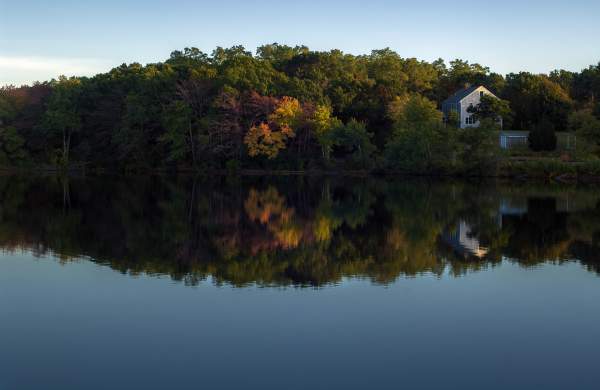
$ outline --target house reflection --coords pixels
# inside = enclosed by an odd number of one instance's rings
[[[452,247],[457,254],[465,258],[474,257],[482,259],[489,253],[489,249],[481,245],[479,240],[473,231],[472,226],[463,220],[461,220],[456,225],[454,229],[445,231],[442,236],[442,240],[447,244]]]

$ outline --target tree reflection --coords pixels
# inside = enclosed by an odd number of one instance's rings
[[[27,179],[7,176],[0,178],[0,245],[6,251],[28,250],[40,256],[50,253],[62,261],[85,257],[124,273],[168,275],[187,284],[195,284],[210,277],[216,282],[234,285],[318,286],[341,281],[345,277],[366,277],[377,283],[391,283],[399,277],[427,273],[440,276],[446,271],[451,275],[460,275],[498,265],[505,259],[527,266],[548,262],[580,261],[592,272],[600,273],[600,202],[596,190],[549,186],[525,187],[497,183],[431,182],[420,180],[379,180],[358,178],[341,180],[304,177],[217,179],[182,177],[170,181],[158,178],[98,179],[40,177]]]

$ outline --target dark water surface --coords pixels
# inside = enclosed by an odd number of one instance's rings
[[[488,182],[435,182],[420,180],[330,179],[301,177],[221,179],[102,178],[76,179],[0,177],[0,390],[9,389],[439,389],[600,389],[600,188]]]

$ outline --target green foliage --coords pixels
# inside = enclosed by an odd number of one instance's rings
[[[120,126],[113,135],[112,142],[118,152],[117,157],[121,160],[127,160],[137,163],[143,163],[148,149],[147,124],[150,118],[150,112],[143,96],[131,93],[127,95],[124,100],[124,112],[121,118]]]
[[[18,132],[16,128],[12,126],[8,126],[4,127],[0,126],[0,145],[2,152],[0,162],[0,164],[13,165],[21,164],[28,158],[27,153],[24,148],[25,140]]]
[[[589,110],[581,110],[572,113],[569,117],[568,122],[568,130],[575,133],[579,136],[586,140],[594,143],[600,145],[600,120]]]
[[[166,131],[158,140],[164,142],[167,146],[169,151],[167,155],[167,161],[174,162],[180,162],[189,161],[190,154],[194,165],[195,161],[194,142],[195,144],[194,131],[192,128],[192,110],[184,101],[174,101],[166,108],[163,117],[163,125]]]
[[[557,130],[565,130],[567,123],[567,118],[573,107],[573,102],[568,92],[563,89],[560,84],[553,81],[548,77],[544,75],[535,75],[525,72],[517,74],[508,74],[506,81],[506,86],[504,92],[504,98],[509,101],[515,115],[513,124],[517,129],[531,130],[544,119],[551,121]]]
[[[597,175],[600,171],[597,169],[599,165],[593,162],[586,162],[582,164],[575,164],[555,159],[548,158],[546,159],[515,161],[508,161],[503,163],[500,168],[500,175],[510,177],[526,177],[545,179],[553,179],[566,176],[573,178],[577,175],[583,177],[587,175]]]
[[[68,78],[61,76],[54,86],[53,92],[49,99],[48,106],[43,119],[43,125],[53,136],[62,138],[61,157],[58,164],[65,166],[69,164],[72,136],[81,129],[82,124],[79,109],[79,99],[82,92],[80,87],[81,81],[76,78]]]
[[[18,103],[18,98],[13,93],[15,89],[14,87],[5,86],[0,88],[0,125],[7,123],[13,120],[17,115],[19,110]]]
[[[478,127],[470,127],[460,130],[459,135],[459,140],[461,144],[461,152],[460,156],[463,166],[463,171],[468,174],[473,175],[491,175],[495,173],[499,155],[499,147],[497,137],[499,127],[496,121],[491,119],[483,119]]]
[[[386,146],[384,154],[385,159],[389,167],[393,169],[411,173],[444,174],[454,173],[456,169],[456,136],[453,130],[440,124],[427,127],[418,128],[414,127],[398,132],[394,137]]]
[[[456,147],[456,131],[442,123],[442,113],[436,109],[435,103],[418,95],[412,95],[398,98],[389,106],[389,115],[394,121],[394,131],[392,139],[386,145],[384,156],[389,167],[406,172],[417,173],[452,173],[456,167],[455,151]]]
[[[333,137],[329,134],[332,129],[342,126],[342,124],[340,120],[332,116],[332,111],[330,107],[325,105],[317,105],[314,111],[313,117],[310,120],[313,127],[316,139],[321,148],[322,156],[325,163],[329,161],[332,148],[334,144]]]
[[[600,120],[589,110],[582,110],[571,113],[568,120],[568,130],[576,135],[578,141],[577,144],[577,153],[581,156],[598,155],[600,148]]]
[[[334,128],[327,134],[330,140],[328,143],[337,149],[338,154],[349,160],[351,167],[355,167],[366,168],[370,167],[373,162],[372,157],[377,148],[371,143],[372,134],[368,132],[365,124],[353,119],[346,124],[341,124]]]
[[[441,103],[445,99],[457,91],[468,85],[484,85],[491,89],[493,92],[498,93],[502,91],[504,87],[505,81],[503,77],[495,73],[491,73],[489,68],[476,63],[471,65],[468,61],[457,59],[450,62],[450,68],[447,68],[442,59],[434,62],[438,72],[438,78],[436,96],[436,100]]]
[[[308,54],[310,50],[305,46],[300,46],[292,47],[285,45],[281,45],[276,43],[260,46],[257,50],[257,57],[263,60],[271,62],[274,66],[278,68],[285,65],[289,61],[298,56]]]
[[[0,127],[5,130],[4,160],[11,164],[24,159],[39,164],[55,163],[63,166],[81,163],[100,169],[143,170],[167,167],[221,169],[233,159],[243,168],[278,169],[350,169],[386,166],[423,173],[481,171],[478,167],[494,165],[498,156],[487,146],[493,138],[485,131],[457,129],[458,117],[452,113],[443,126],[438,108],[443,100],[466,84],[487,86],[502,100],[484,98],[473,114],[482,121],[502,116],[506,125],[513,119],[511,129],[532,129],[545,118],[552,122],[557,130],[571,129],[595,146],[595,122],[587,115],[584,126],[568,119],[576,107],[599,117],[600,65],[577,72],[555,71],[548,76],[522,73],[508,75],[506,79],[482,65],[460,60],[427,62],[403,57],[388,48],[357,56],[334,50],[323,52],[273,43],[259,47],[256,56],[241,46],[216,49],[209,55],[193,47],[173,52],[166,61],[143,66],[139,63],[125,64],[90,78],[65,78],[27,87],[0,87]],[[476,159],[470,158],[463,150],[476,151]],[[511,118],[509,106],[516,114]]]
[[[414,173],[445,174],[460,173],[478,175],[493,174],[498,157],[498,147],[496,134],[498,129],[497,123],[491,119],[482,119],[480,126],[461,129],[442,123],[442,114],[435,109],[434,103],[420,96],[412,96],[403,100],[398,100],[391,110],[395,119],[394,136],[391,141],[387,144],[384,156],[389,165],[394,169]]]
[[[569,92],[572,90],[574,81],[577,76],[575,72],[566,71],[561,69],[562,70],[556,70],[552,71],[549,75],[550,80],[560,85],[563,90]]]
[[[496,121],[502,121],[505,127],[510,128],[512,112],[508,101],[496,98],[493,96],[485,95],[481,98],[481,102],[477,106],[468,108],[467,111],[473,115],[475,121],[481,121],[486,119],[490,119]]]
[[[598,104],[597,100],[600,95],[600,62],[597,64],[589,67],[573,75],[573,80],[571,86],[572,95],[577,101],[589,104]]]
[[[554,124],[549,120],[545,118],[536,125],[534,129],[530,132],[528,140],[530,148],[535,151],[552,151],[556,149],[557,145],[557,139],[555,131]]]
[[[452,109],[447,115],[446,120],[446,124],[451,127],[456,128],[460,127],[460,116],[458,112],[454,109]]]
[[[420,95],[412,94],[414,95],[398,97],[390,104],[388,109],[389,115],[394,123],[394,131],[404,130],[410,127],[428,127],[434,124],[441,124],[443,115],[437,108],[436,103]]]

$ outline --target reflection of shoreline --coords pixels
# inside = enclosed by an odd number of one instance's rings
[[[499,214],[504,215],[511,215],[518,216],[526,214],[529,209],[528,202],[528,198],[511,196],[503,196],[500,200]],[[585,210],[587,204],[579,204],[571,198],[568,193],[563,195],[559,195],[552,197],[556,204],[556,212],[564,212],[566,213]],[[543,197],[535,197],[538,198],[545,198]]]
[[[51,177],[30,179],[0,177],[0,248],[29,250],[40,255],[53,252],[62,261],[85,256],[97,263],[106,264],[122,273],[166,275],[189,284],[211,277],[217,282],[239,286],[248,284],[314,286],[335,283],[346,277],[363,277],[384,285],[400,277],[430,273],[441,276],[447,268],[454,275],[478,270],[505,257],[513,258],[525,265],[576,258],[593,272],[600,271],[598,240],[600,229],[599,194],[572,190],[566,193],[493,186],[485,187],[463,183],[430,183],[423,181],[392,182],[357,179],[333,180],[294,178],[242,180],[230,182],[216,181],[192,182],[190,177],[177,181],[165,181],[155,178],[140,178],[130,181],[91,179],[71,180],[68,184],[68,202],[64,196],[65,183]]]

